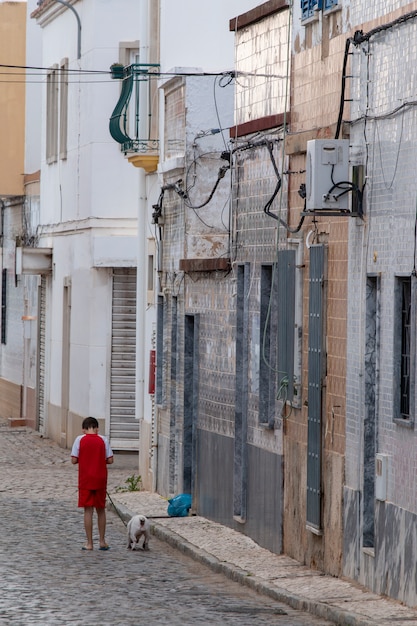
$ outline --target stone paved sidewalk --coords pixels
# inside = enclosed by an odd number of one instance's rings
[[[323,575],[319,572],[313,571],[284,555],[276,555],[261,547],[249,538],[234,530],[198,516],[175,518],[167,516],[167,501],[157,494],[142,491],[110,494],[112,502],[121,518],[126,522],[133,514],[142,513],[151,518],[153,533],[188,555],[230,578],[279,601],[283,601],[295,609],[306,610],[315,615],[329,620],[341,626],[373,626],[387,624],[398,626],[417,625],[417,611],[404,606],[400,603],[377,595],[358,585],[345,580]]]

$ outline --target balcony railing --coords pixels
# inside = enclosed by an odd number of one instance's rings
[[[152,138],[152,133],[158,133],[155,115],[153,120],[151,103],[152,83],[158,77],[159,64],[134,64],[127,66],[115,64],[110,67],[112,78],[123,81],[119,99],[110,119],[109,127],[110,133],[114,140],[120,144],[122,153],[157,153],[159,148],[159,142],[156,137]]]

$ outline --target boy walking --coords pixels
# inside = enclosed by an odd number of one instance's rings
[[[105,539],[106,523],[106,515],[105,508],[107,485],[107,465],[113,463],[113,453],[107,439],[98,433],[99,427],[97,419],[93,417],[88,417],[83,420],[82,426],[83,434],[75,439],[71,452],[71,462],[78,465],[78,507],[84,507],[84,526],[87,540],[83,550],[93,550],[93,513],[96,509],[99,537],[99,550],[109,550]]]

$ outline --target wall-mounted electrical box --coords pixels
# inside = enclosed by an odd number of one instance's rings
[[[388,469],[388,456],[384,454],[377,453],[375,459],[375,497],[377,500],[384,501],[387,499],[387,491]]]
[[[351,185],[348,178],[349,172],[349,140],[320,139],[307,141],[306,180],[306,211],[323,210],[347,211],[349,207]]]

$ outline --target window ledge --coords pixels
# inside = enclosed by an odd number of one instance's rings
[[[374,558],[375,556],[375,549],[370,547],[363,547],[362,550],[363,553],[369,556]]]
[[[319,21],[319,17],[320,9],[314,9],[314,14],[301,20],[302,22],[302,26],[305,26],[315,22]]]
[[[398,426],[410,429],[414,429],[414,421],[400,418],[394,418],[394,423]]]
[[[306,525],[306,530],[316,535],[317,536],[322,536],[323,534],[323,530],[320,528],[318,528],[308,523]]]
[[[226,257],[215,257],[211,258],[180,259],[178,268],[186,273],[195,272],[227,271],[230,271],[231,263],[230,259]]]
[[[274,432],[274,430],[278,428],[277,423],[277,419],[279,418],[272,418],[274,419],[269,422],[259,422],[259,427],[263,430],[267,432]]]

